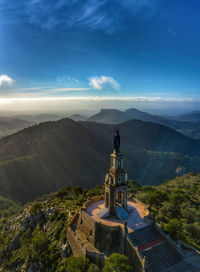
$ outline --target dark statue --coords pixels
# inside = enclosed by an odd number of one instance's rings
[[[116,128],[114,138],[114,151],[115,149],[118,153],[120,150],[120,137],[119,130],[120,129]]]

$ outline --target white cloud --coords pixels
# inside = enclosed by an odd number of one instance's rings
[[[30,88],[23,88],[15,89],[12,91],[17,93],[15,94],[26,92],[35,91],[33,90],[41,91],[41,93],[45,94],[61,92],[65,92],[80,91],[84,91],[89,90],[89,88],[75,87],[64,88],[54,87],[34,87]],[[37,94],[37,92],[33,93],[36,94]],[[42,90],[45,89],[45,91]]]
[[[122,28],[128,16],[136,18],[148,18],[154,15],[157,11],[159,7],[159,3],[164,0],[125,0],[121,1],[117,0],[68,0],[69,1],[63,0],[33,0],[25,1],[21,0],[22,6],[21,10],[25,12],[27,20],[31,23],[46,29],[54,29],[60,27],[68,29],[71,28],[86,28],[92,30],[102,30],[108,33],[112,33]]]
[[[10,77],[4,74],[3,74],[1,75],[0,76],[0,87],[5,86],[12,86],[14,82],[14,80]]]
[[[78,84],[81,82],[79,80],[70,76],[59,76],[61,77],[57,77],[57,82],[60,83],[64,83],[64,82],[72,84]]]
[[[111,102],[109,101],[134,102],[184,102],[200,102],[200,98],[177,98],[173,97],[169,98],[153,97],[123,97],[115,96],[117,97],[111,96],[113,97],[101,96],[71,96],[53,97],[37,96],[33,93],[31,94],[36,96],[27,96],[19,97],[15,96],[6,98],[0,97],[0,103],[6,103],[14,101],[72,101],[85,102],[106,101]]]
[[[89,80],[89,85],[93,88],[100,90],[104,87],[102,86],[109,84],[113,89],[118,90],[120,89],[120,85],[115,79],[111,77],[105,76],[101,75],[103,76],[97,77],[91,77]]]

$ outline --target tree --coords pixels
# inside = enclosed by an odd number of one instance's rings
[[[97,265],[96,265],[92,263],[91,263],[87,271],[88,272],[100,272],[100,270]]]
[[[168,232],[170,235],[176,239],[181,239],[182,237],[181,233],[182,231],[182,225],[181,221],[175,218],[174,218],[170,220],[169,221],[168,223],[163,225],[164,230]]]
[[[89,260],[85,258],[81,257],[77,257],[71,256],[63,261],[58,267],[56,271],[57,272],[76,272],[86,272],[89,267]]]
[[[183,202],[188,200],[188,198],[187,194],[183,191],[179,189],[176,189],[172,191],[170,195],[170,202],[175,206],[179,207]]]
[[[166,201],[167,199],[168,198],[166,193],[159,190],[155,190],[157,191],[149,192],[148,193],[148,204],[152,206],[153,208],[154,206],[157,212],[158,212],[159,208],[162,206],[162,202]]]
[[[42,209],[42,207],[41,203],[37,202],[34,202],[30,210],[30,213],[33,214],[40,213]]]
[[[105,265],[102,271],[103,272],[131,272],[133,271],[131,267],[129,266],[129,262],[128,257],[125,256],[117,253],[112,253],[106,260]]]

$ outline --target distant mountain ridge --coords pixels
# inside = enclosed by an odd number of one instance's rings
[[[42,123],[40,122],[56,121],[62,118],[60,117],[62,116],[60,116],[53,114],[41,113],[43,114],[31,115],[20,115],[15,117],[15,118],[19,118],[18,119],[34,123],[35,124]]]
[[[69,117],[69,118],[75,121],[84,121],[88,118],[84,116],[79,114],[74,114]]]
[[[0,195],[7,197],[11,199],[23,202],[29,201],[43,194],[54,191],[66,185],[80,185],[84,188],[92,187],[98,184],[103,184],[105,174],[109,165],[109,155],[112,151],[113,145],[113,135],[116,125],[101,124],[90,122],[75,122],[70,119],[62,119],[58,121],[42,123],[19,132],[14,135],[3,138],[0,142]],[[125,166],[131,179],[135,179],[142,184],[159,184],[166,180],[174,177],[177,173],[177,169],[185,171],[200,171],[200,141],[194,140],[184,136],[167,127],[152,123],[136,120],[131,120],[119,125],[121,133],[121,150],[125,157]]]
[[[138,109],[132,108],[124,111],[122,111],[114,109],[103,109],[98,113],[88,118],[88,121],[107,124],[117,124],[134,119],[140,120],[143,121],[151,122],[162,125],[167,126],[180,132],[189,137],[195,138],[196,139],[200,139],[200,120],[199,118],[199,122],[189,122],[176,120],[175,117],[170,119],[157,115],[153,115],[149,113],[137,110]]]
[[[161,116],[155,115],[135,109],[136,108],[131,108],[124,111],[122,111],[115,109],[103,109],[98,113],[88,118],[88,121],[92,121],[102,123],[115,124],[124,122],[132,119],[136,119],[144,121],[157,123],[163,125],[171,126],[175,126],[177,123],[177,121],[168,119]]]
[[[34,124],[30,121],[24,120],[19,119],[14,117],[15,118],[4,117],[0,116],[0,137],[4,137],[6,135],[12,134],[22,129],[30,126]]]
[[[190,122],[200,122],[200,111],[193,111],[195,112],[191,112],[186,114],[182,114],[178,116],[175,116],[174,119],[179,121]]]

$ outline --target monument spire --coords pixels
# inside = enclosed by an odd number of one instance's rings
[[[108,172],[105,177],[105,206],[109,211],[109,215],[112,216],[112,215],[116,216],[117,214],[117,209],[119,212],[119,207],[120,207],[126,210],[127,208],[127,196],[128,180],[126,171],[124,170],[123,163],[123,156],[121,152],[120,151],[120,137],[119,128],[115,128],[114,141],[114,150],[113,152],[110,156],[110,167]]]
[[[114,142],[114,149],[116,152],[116,153],[120,152],[120,137],[119,128],[117,128],[115,129]]]

